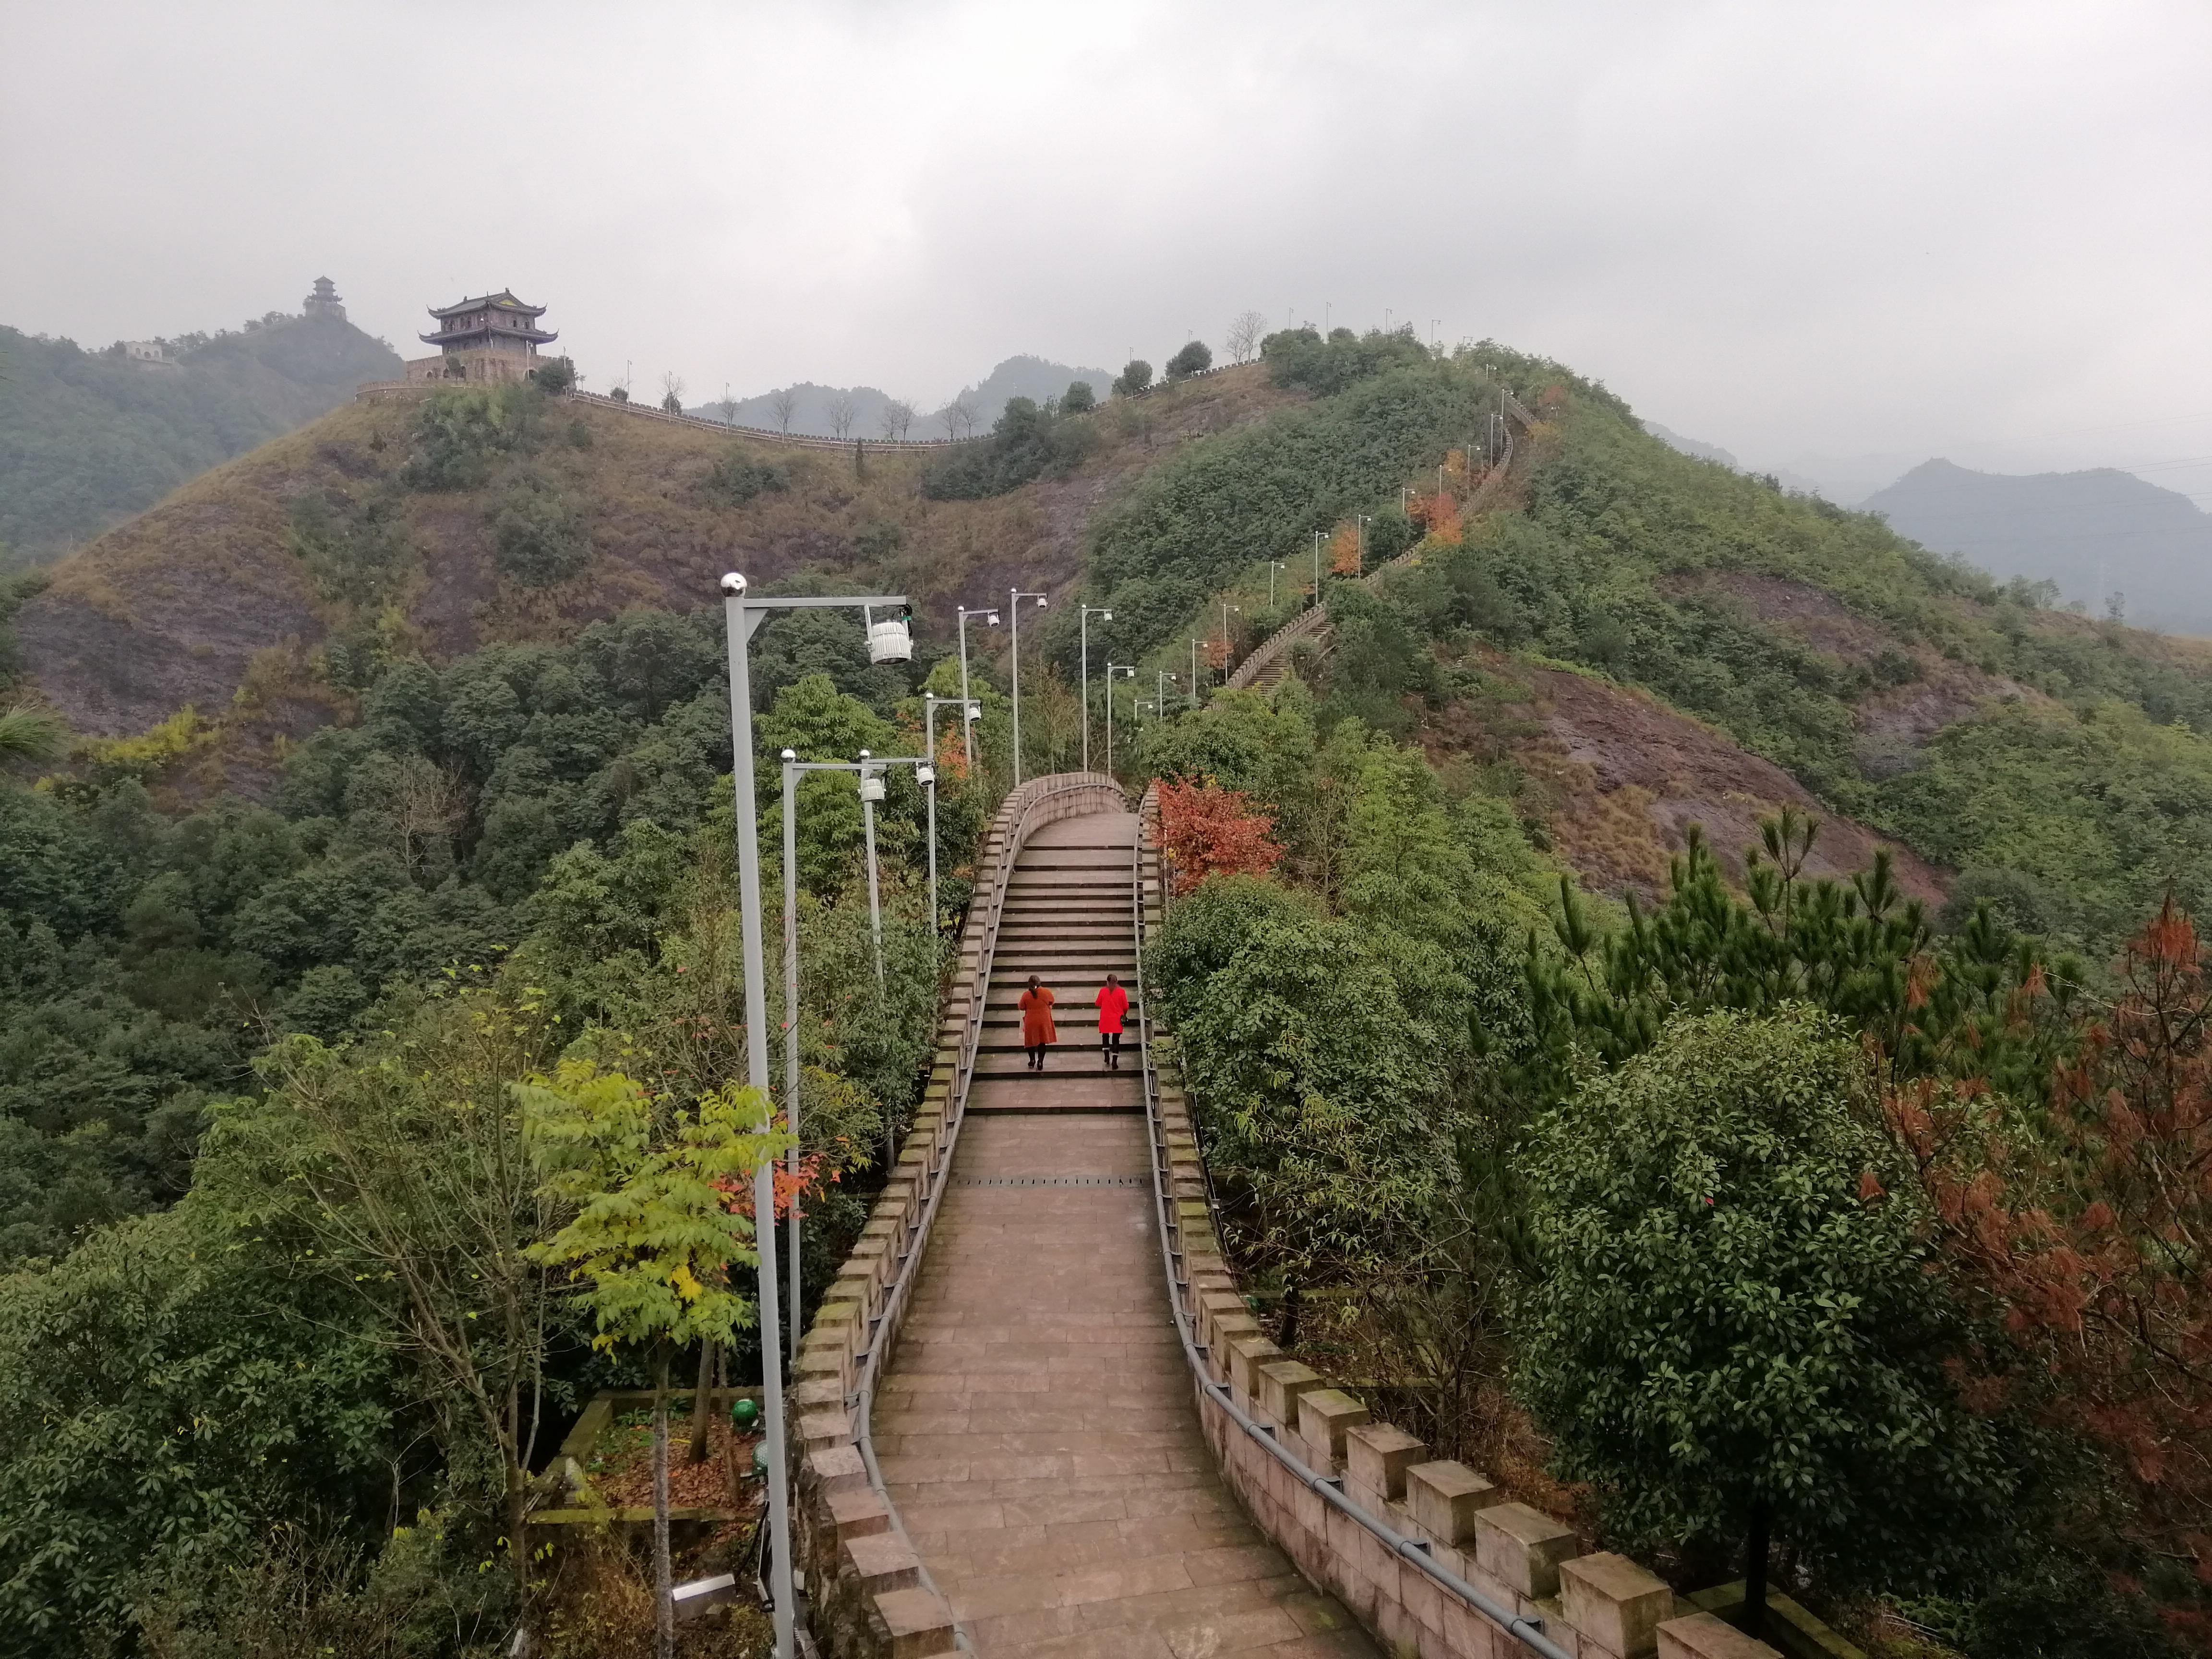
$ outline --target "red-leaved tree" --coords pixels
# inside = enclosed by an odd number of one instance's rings
[[[2212,1583],[2212,963],[2190,918],[2170,900],[2127,950],[2118,996],[2087,1020],[2054,1079],[2045,1133],[2008,1131],[2000,1101],[1977,1085],[1923,1082],[1889,1095],[1890,1124],[1917,1161],[1944,1233],[1945,1254],[1970,1290],[1987,1299],[2027,1363],[2014,1375],[2033,1384],[2039,1410],[2106,1449],[2133,1480],[2147,1546],[2194,1563],[2199,1579]]]
[[[1163,849],[1173,893],[1187,894],[1210,873],[1265,874],[1275,868],[1283,851],[1272,839],[1273,817],[1255,806],[1244,792],[1224,788],[1209,779],[1194,783],[1163,780],[1158,787]]]

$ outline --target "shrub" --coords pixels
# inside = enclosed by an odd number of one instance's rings
[[[524,586],[549,586],[578,574],[590,561],[592,549],[579,512],[543,481],[527,474],[512,483],[492,514],[495,564],[501,574]]]
[[[550,395],[563,395],[574,390],[576,384],[576,375],[572,360],[564,356],[542,361],[532,376],[539,389]]]
[[[783,492],[789,489],[789,477],[783,466],[754,459],[741,450],[733,449],[715,462],[707,476],[706,485],[710,493],[732,504],[743,505],[765,492]]]
[[[982,441],[959,445],[933,464],[921,482],[922,494],[934,500],[981,499],[1004,494],[1040,477],[1064,475],[1079,465],[1093,441],[1088,424],[1070,424],[1028,398],[1011,398],[989,436]]]
[[[1060,412],[1070,416],[1090,412],[1097,406],[1096,394],[1089,382],[1079,380],[1072,383],[1060,401]]]

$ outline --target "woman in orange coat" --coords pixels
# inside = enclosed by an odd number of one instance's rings
[[[1039,975],[1032,975],[1018,1004],[1023,1016],[1023,1042],[1028,1054],[1028,1069],[1043,1070],[1045,1048],[1058,1040],[1052,1013],[1055,994],[1042,985]]]

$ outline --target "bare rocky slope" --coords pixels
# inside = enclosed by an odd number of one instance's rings
[[[600,408],[553,404],[529,471],[576,513],[591,550],[581,572],[550,587],[526,587],[501,574],[494,559],[495,523],[509,477],[456,491],[402,489],[417,403],[356,402],[208,473],[59,562],[13,623],[27,678],[79,732],[107,737],[143,731],[188,705],[210,718],[231,708],[242,692],[292,704],[280,728],[328,717],[309,682],[309,655],[347,616],[319,590],[290,533],[295,501],[319,494],[343,512],[378,496],[398,502],[412,557],[387,624],[434,659],[454,656],[490,641],[559,638],[634,604],[684,609],[715,600],[718,575],[736,568],[758,581],[838,572],[913,594],[925,637],[945,638],[955,606],[1001,600],[1013,584],[1060,592],[1079,578],[1085,526],[1133,477],[1184,442],[1300,399],[1269,384],[1256,367],[1222,373],[1095,416],[1095,447],[1075,471],[981,501],[931,501],[918,489],[926,457],[867,454],[787,447]],[[733,456],[780,470],[785,483],[736,503],[710,483],[712,469]]]

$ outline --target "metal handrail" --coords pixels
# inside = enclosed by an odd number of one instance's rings
[[[1142,865],[1146,827],[1141,808],[1132,864],[1139,1057],[1152,1165],[1152,1194],[1170,1304],[1188,1364],[1201,1392],[1220,1407],[1242,1431],[1293,1474],[1308,1489],[1492,1624],[1544,1659],[1571,1659],[1568,1652],[1543,1634],[1543,1620],[1519,1615],[1432,1559],[1430,1540],[1406,1537],[1346,1497],[1340,1477],[1320,1476],[1283,1445],[1272,1428],[1240,1409],[1229,1390],[1213,1379],[1188,1310],[1188,1280],[1180,1264],[1184,1253],[1172,1225],[1167,1200],[1168,1163],[1157,1074],[1151,1051],[1152,1001],[1144,978],[1145,915]]]
[[[891,1499],[872,1445],[872,1416],[877,1379],[889,1345],[885,1337],[894,1333],[942,1200],[964,1114],[988,1001],[990,969],[1007,890],[1030,817],[1042,804],[1079,791],[1120,790],[1120,786],[1103,775],[1078,774],[1075,781],[1036,791],[1010,823],[994,874],[977,944],[975,975],[947,1090],[945,1109],[946,1132],[937,1139],[934,1157],[924,1174],[925,1196],[920,1218],[909,1232],[879,1311],[869,1319],[868,1345],[857,1358],[858,1389],[846,1401],[854,1413],[854,1440],[872,1489],[884,1501],[890,1529],[915,1556],[921,1587],[940,1595]],[[973,1641],[956,1619],[954,1639],[962,1651],[975,1652]]]

